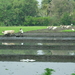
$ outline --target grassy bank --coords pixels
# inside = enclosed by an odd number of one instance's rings
[[[74,28],[73,26],[74,30],[70,29],[61,29],[58,25],[58,28],[54,30],[50,29],[47,29],[47,26],[11,26],[7,27],[3,26],[5,27],[0,27],[0,35],[4,35],[2,33],[2,31],[7,30],[15,30],[15,33],[19,32],[20,28],[22,28],[24,32],[30,31],[35,32],[40,32],[38,33],[43,32],[75,32],[75,26]],[[43,30],[39,30],[40,29],[46,29],[42,31]],[[38,30],[38,31],[32,31],[34,30]]]
[[[15,33],[19,32],[19,29],[22,28],[24,32],[30,31],[34,30],[43,29],[47,28],[47,26],[11,26],[9,27],[0,27],[0,35],[2,35],[2,31],[7,30],[15,30]]]

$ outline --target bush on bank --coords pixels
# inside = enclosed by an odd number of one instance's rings
[[[33,17],[29,16],[25,18],[24,26],[45,26],[49,25],[50,21],[50,17]]]
[[[19,24],[18,21],[15,20],[15,23],[14,21],[10,21],[10,20],[5,23],[1,21],[0,24],[0,26],[54,26],[67,25],[71,25],[71,24],[75,25],[75,21],[72,17],[67,14],[66,16],[65,14],[60,18],[55,17],[57,16],[49,17],[38,17],[26,16],[24,20],[25,21],[19,21]]]

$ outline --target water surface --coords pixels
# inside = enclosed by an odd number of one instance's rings
[[[69,62],[66,63],[62,62],[64,63],[60,62],[59,63],[57,62],[6,62],[8,61],[2,62],[1,60],[0,65],[0,75],[40,75],[46,71],[44,69],[48,68],[53,69],[56,71],[52,73],[54,74],[51,75],[72,75],[70,74],[75,73],[75,63]]]

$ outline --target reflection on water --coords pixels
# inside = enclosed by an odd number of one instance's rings
[[[37,49],[37,46],[36,49],[31,48],[33,49],[25,49],[21,50],[23,49],[19,50],[21,49],[17,50],[16,49],[18,48],[14,49],[0,49],[0,54],[19,54],[32,55],[75,55],[75,50],[50,50],[52,49],[48,50],[50,49],[46,50],[40,49],[41,50]],[[9,45],[7,46],[12,45],[26,45],[24,46],[28,45],[31,46],[32,45],[36,46],[34,45],[41,45],[39,46],[43,45],[41,46],[46,45],[46,46],[49,45],[47,46],[56,45],[64,45],[65,44],[74,45],[75,43],[70,42],[72,43],[66,43],[68,42],[64,43],[63,42],[61,43],[49,43],[45,42],[47,43],[43,42],[45,43],[37,42],[35,43],[34,41],[30,43],[31,42],[20,41],[14,42],[16,41],[13,42],[10,41],[6,42],[1,42],[1,45]],[[24,48],[25,48],[26,47],[24,47]]]
[[[24,45],[24,43],[21,43],[21,45]]]
[[[71,51],[73,52],[69,52],[69,55],[75,55],[75,52]]]
[[[59,45],[64,45],[64,43],[50,43],[52,42],[49,43],[45,42],[47,43],[43,42],[45,43],[39,42],[33,42],[35,41],[31,42],[29,42],[25,41],[27,42],[23,41],[16,41],[12,42],[14,41],[10,42],[12,41],[4,42],[4,41],[0,43],[1,44],[0,49],[0,55],[4,55],[2,56],[6,55],[7,57],[6,56],[7,60],[11,60],[9,59],[13,60],[15,55],[16,57],[20,58],[19,54],[20,55],[23,56],[24,54],[24,57],[20,59],[27,59],[37,58],[38,61],[39,56],[41,58],[42,55],[43,57],[42,56],[43,59],[39,59],[39,61],[43,61],[43,60],[44,58],[47,59],[48,62],[49,61],[57,61],[57,57],[58,59],[58,61],[69,61],[74,61],[75,50],[71,49],[73,50],[69,49],[71,50],[66,49],[62,49],[63,47],[63,46],[59,48]],[[5,56],[4,59],[1,59],[3,57],[0,57],[1,61],[2,60],[5,60]],[[75,44],[71,42],[71,43],[68,44],[73,45]],[[25,56],[30,57],[28,58],[24,58]],[[60,59],[64,57],[65,58],[64,60]],[[67,59],[67,55],[68,57],[69,55],[68,60],[65,60]],[[4,45],[9,45],[7,46],[2,46]],[[71,59],[70,57],[72,57],[72,60]],[[47,57],[44,56],[49,56]],[[51,46],[52,44],[52,48]],[[15,46],[12,46],[13,45]],[[74,49],[74,46],[73,47]],[[53,49],[54,48],[56,49]],[[32,55],[32,58],[31,57]],[[16,58],[15,59],[16,61]],[[49,60],[48,59],[51,59]],[[52,60],[53,59],[55,60]]]
[[[1,44],[3,45],[15,45],[15,43],[8,43],[4,42],[4,43]]]
[[[37,50],[37,55],[44,55],[46,53],[42,50]]]
[[[43,43],[37,43],[37,45],[43,45]]]
[[[2,45],[43,45],[43,43],[35,43],[23,42],[17,42],[19,43],[13,42],[2,42],[1,46]]]
[[[2,42],[2,45],[24,45],[24,43],[12,43]]]
[[[21,62],[33,62],[37,60],[31,59],[20,59]]]
[[[46,46],[53,45],[75,45],[75,43],[71,43],[73,42],[69,43],[65,42],[67,43],[60,42],[62,43],[56,43],[58,42],[54,43],[55,42],[51,43],[49,43],[45,42],[47,43],[43,42],[44,43],[38,42],[33,42],[35,41],[31,42],[27,42],[24,41],[20,42],[4,42],[0,43],[0,45],[48,45]]]

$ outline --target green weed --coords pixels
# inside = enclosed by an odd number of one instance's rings
[[[53,69],[46,68],[45,71],[46,72],[41,75],[52,75],[52,71],[55,72]]]

